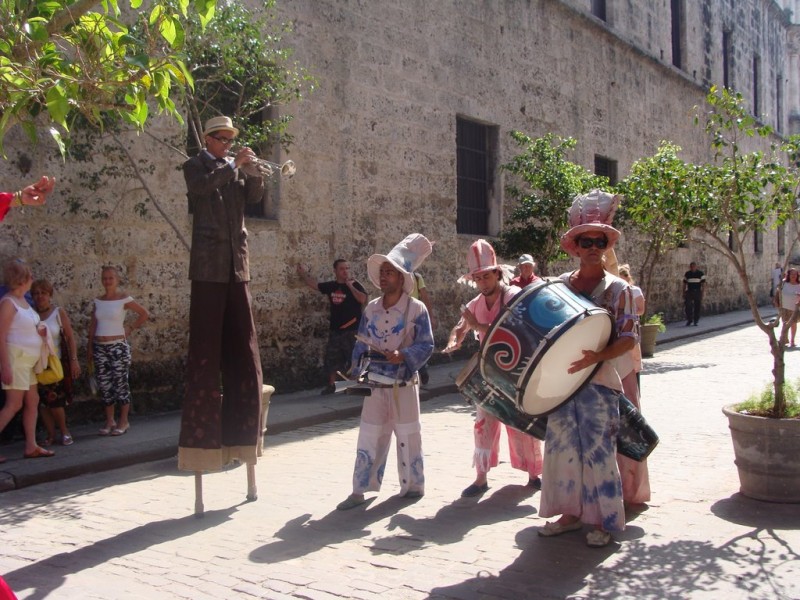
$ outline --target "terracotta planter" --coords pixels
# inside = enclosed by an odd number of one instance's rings
[[[751,498],[770,502],[793,503],[800,503],[800,419],[775,419],[739,414],[732,405],[723,408],[723,413],[728,417],[732,438],[736,464],[739,475],[741,493]]]
[[[643,357],[652,357],[654,352],[659,326],[655,324],[642,324],[640,328],[640,342],[641,352]]]

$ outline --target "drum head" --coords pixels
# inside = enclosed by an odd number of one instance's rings
[[[568,373],[569,365],[583,357],[582,350],[599,351],[606,347],[612,332],[612,323],[610,315],[602,309],[597,309],[594,313],[589,315],[561,331],[551,347],[541,355],[520,395],[521,410],[531,415],[540,416],[551,412],[575,394],[589,380],[600,365],[593,365],[575,373]]]

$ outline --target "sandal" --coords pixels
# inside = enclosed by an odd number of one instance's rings
[[[552,522],[547,522],[544,527],[541,527],[538,531],[538,535],[542,537],[551,537],[560,535],[568,532],[580,530],[583,526],[583,523],[579,520],[574,521],[576,522],[565,524],[559,523],[558,521]]]
[[[71,445],[75,442],[74,441],[71,435],[67,434],[62,436],[62,441],[63,442],[61,442],[63,446],[67,446]]]
[[[51,457],[56,456],[54,452],[41,447],[37,446],[35,450],[29,453],[24,453],[23,456],[25,459],[34,458]]]
[[[41,446],[45,447],[49,447],[53,445],[54,445],[55,441],[53,437],[47,437],[41,442]]]
[[[112,431],[116,428],[116,423],[112,423],[112,424],[106,426],[100,429],[99,428],[98,434],[101,436],[106,436],[110,435]]]
[[[126,434],[130,426],[129,425],[124,428],[114,428],[110,433],[111,436],[120,436]]]
[[[603,547],[608,545],[612,540],[611,533],[602,530],[594,529],[587,534],[587,546],[592,547]]]

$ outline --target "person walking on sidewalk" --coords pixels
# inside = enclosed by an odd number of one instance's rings
[[[689,270],[685,273],[683,281],[683,290],[686,321],[687,326],[692,325],[697,326],[700,318],[702,299],[706,282],[706,278],[704,272],[699,270],[695,262],[691,262],[689,266]]]
[[[628,505],[640,505],[650,501],[651,495],[647,459],[640,461],[635,460],[618,453],[617,458],[622,484],[624,502]],[[639,411],[641,411],[641,400],[639,380],[639,374],[642,369],[642,359],[640,346],[638,341],[629,352],[620,356],[615,359],[615,367],[621,379],[624,394]],[[629,264],[623,264],[618,267],[620,277],[630,285],[636,314],[636,330],[638,338],[639,326],[639,319],[645,312],[645,300],[642,290],[634,284]]]
[[[503,268],[498,265],[494,249],[486,240],[480,239],[472,244],[467,254],[467,261],[470,272],[465,276],[474,282],[480,293],[467,304],[459,322],[452,330],[445,351],[449,353],[460,347],[466,334],[471,330],[475,331],[481,340],[487,332],[490,325],[503,307],[521,290],[517,287],[505,285]],[[500,421],[477,405],[474,426],[474,442],[473,465],[476,470],[476,477],[473,483],[461,492],[462,497],[474,497],[488,491],[488,471],[499,464]],[[506,425],[511,463],[513,468],[528,472],[528,485],[535,489],[541,489],[542,457],[540,440]]]
[[[193,217],[189,277],[191,283],[188,354],[186,369],[186,389],[183,403],[178,453],[178,469],[192,471],[216,471],[235,460],[250,465],[256,464],[261,448],[259,441],[262,435],[261,404],[263,379],[259,348],[250,292],[249,252],[244,217],[245,205],[261,202],[265,190],[262,176],[248,174],[241,168],[255,160],[255,153],[249,148],[240,148],[233,157],[228,152],[239,131],[225,115],[208,119],[203,130],[205,148],[182,165]]]
[[[612,542],[611,532],[625,530],[625,516],[620,475],[616,459],[617,451],[616,439],[620,423],[619,400],[622,384],[612,360],[631,351],[636,341],[635,327],[637,318],[630,284],[604,270],[603,256],[618,240],[621,233],[610,225],[621,197],[597,190],[575,197],[568,216],[569,229],[561,238],[561,246],[569,255],[580,259],[579,269],[559,276],[572,289],[608,311],[615,320],[617,333],[601,351],[582,350],[582,357],[570,365],[567,372],[574,373],[601,364],[590,382],[549,415],[545,443],[542,495],[539,514],[543,517],[561,516],[555,521],[549,522],[537,532],[540,536],[549,537],[581,529],[583,523],[595,525],[585,540],[590,547],[602,547]]]
[[[790,321],[798,304],[800,304],[800,273],[796,268],[791,268],[787,271],[785,279],[778,288],[774,303],[780,310],[782,320],[786,323]],[[795,342],[797,327],[796,319],[791,325],[790,330],[790,336],[787,341],[792,348],[797,347]]]
[[[298,264],[296,268],[299,275],[308,287],[327,296],[330,304],[329,333],[325,356],[325,366],[328,379],[327,385],[322,391],[322,395],[334,393],[337,371],[346,372],[350,367],[350,362],[363,306],[367,302],[368,296],[362,284],[350,275],[349,264],[345,259],[339,258],[333,264],[335,279],[331,281],[317,282],[303,265]]]
[[[25,439],[24,458],[53,457],[54,453],[36,444],[36,427],[39,398],[37,387],[37,380],[34,369],[42,356],[42,347],[47,334],[47,328],[41,324],[39,316],[25,299],[33,281],[32,270],[21,258],[9,260],[4,267],[4,280],[9,290],[0,300],[0,376],[5,394],[5,403],[0,412],[0,432],[22,408]],[[5,462],[5,458],[0,456],[0,463]]]
[[[774,269],[772,269],[770,278],[771,280],[770,297],[773,298],[780,285],[783,278],[783,269],[780,263],[776,261]]]
[[[411,234],[391,250],[388,255],[374,254],[367,260],[367,270],[370,281],[381,290],[381,296],[369,303],[362,316],[352,357],[355,375],[371,387],[371,395],[365,397],[360,422],[351,495],[337,505],[337,510],[349,510],[366,502],[364,493],[380,491],[393,431],[396,437],[398,474],[400,482],[400,497],[408,499],[421,498],[424,494],[424,475],[417,371],[431,356],[434,346],[432,330],[427,310],[423,303],[409,296],[414,284],[412,273],[431,252],[431,243],[421,234]]]

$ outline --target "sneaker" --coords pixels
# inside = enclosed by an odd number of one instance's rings
[[[461,496],[466,498],[475,497],[480,495],[489,490],[488,482],[481,485],[475,484],[473,483],[461,492]]]
[[[541,490],[542,486],[541,478],[537,476],[537,477],[533,478],[529,478],[529,480],[527,484],[527,486],[532,488],[536,490]]]
[[[326,385],[322,390],[320,394],[321,395],[329,395],[335,393],[336,389],[334,385]]]

